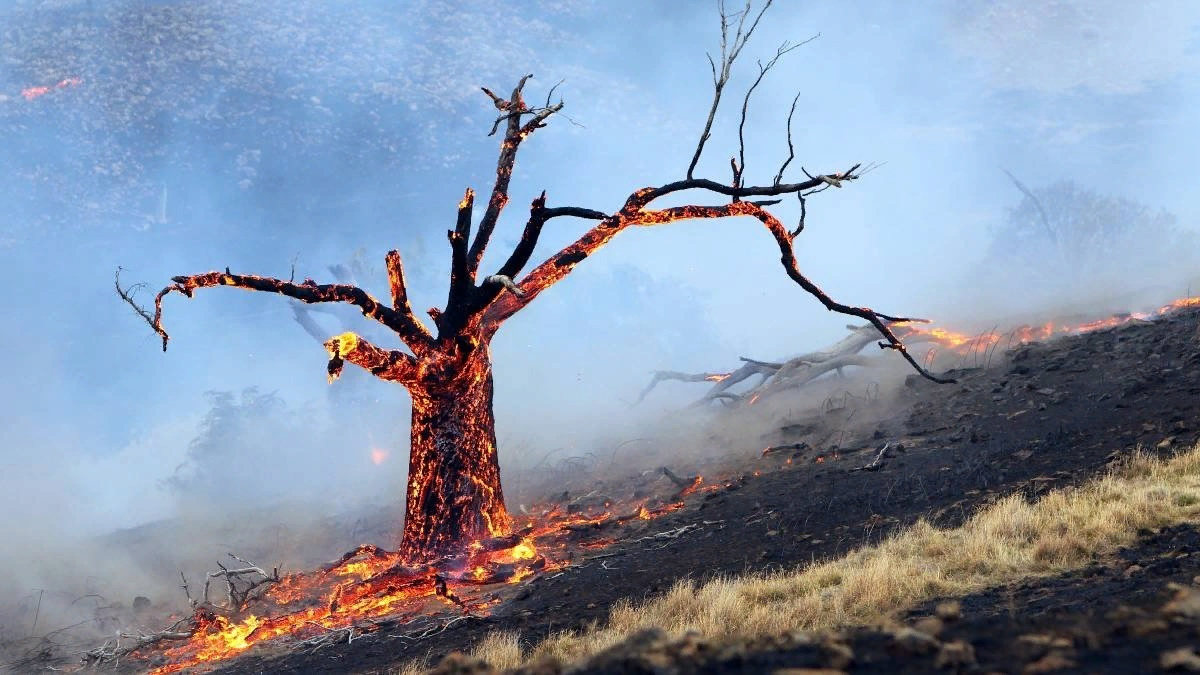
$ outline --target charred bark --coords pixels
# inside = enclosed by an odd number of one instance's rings
[[[452,370],[450,375],[409,386],[413,401],[410,460],[404,528],[400,552],[410,563],[425,562],[466,552],[471,542],[508,534],[512,522],[504,503],[498,463],[493,406],[493,381],[489,350],[482,344],[468,357],[464,367]]]

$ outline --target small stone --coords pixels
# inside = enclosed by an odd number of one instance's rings
[[[852,649],[844,643],[831,641],[822,643],[821,647],[829,666],[835,669],[842,670],[849,668],[854,662],[854,653]]]
[[[939,648],[940,643],[934,636],[911,627],[906,627],[900,629],[893,634],[893,642],[896,647],[909,654],[928,654]]]
[[[944,621],[953,621],[961,618],[962,614],[962,610],[961,603],[957,601],[947,601],[938,604],[935,610],[936,616]]]
[[[1059,652],[1073,650],[1073,644],[1070,639],[1047,634],[1026,634],[1018,637],[1014,651],[1022,661],[1032,661],[1040,659],[1055,651]]]
[[[963,668],[975,665],[976,661],[975,651],[972,645],[962,640],[957,640],[943,644],[935,660],[935,666],[939,668]]]
[[[944,628],[944,624],[942,620],[935,616],[926,616],[914,621],[913,628],[918,631],[936,637],[940,635]]]
[[[1200,592],[1193,588],[1171,583],[1168,587],[1175,592],[1175,596],[1162,607],[1161,612],[1171,618],[1188,622],[1195,622],[1200,621]]]
[[[1160,666],[1165,670],[1179,670],[1191,672],[1200,672],[1200,657],[1192,647],[1182,647],[1180,648],[1166,651],[1161,654],[1160,659]]]
[[[1037,660],[1028,664],[1022,669],[1022,673],[1026,675],[1034,675],[1072,668],[1076,666],[1076,662],[1059,652],[1052,652]]]

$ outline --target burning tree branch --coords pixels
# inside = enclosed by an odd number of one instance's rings
[[[855,165],[850,170],[829,176],[819,176],[796,186],[733,188],[701,180],[682,181],[662,187],[640,190],[631,195],[621,212],[604,220],[587,233],[534,270],[518,284],[524,295],[510,294],[498,299],[489,309],[485,320],[496,326],[527,304],[542,291],[563,278],[582,260],[612,239],[617,233],[630,226],[654,226],[683,220],[719,218],[746,215],[759,220],[774,238],[779,248],[783,265],[788,276],[831,311],[858,317],[870,322],[887,341],[879,346],[897,351],[923,376],[936,382],[951,382],[931,374],[909,354],[902,341],[889,327],[888,323],[920,322],[924,320],[881,314],[869,308],[849,306],[835,301],[799,270],[793,246],[794,235],[786,229],[778,219],[754,202],[739,201],[720,206],[682,206],[653,211],[643,210],[649,201],[661,195],[684,189],[698,187],[733,196],[747,196],[781,194],[780,188],[790,187],[797,191],[814,188],[823,183],[849,181],[857,178]]]
[[[162,338],[164,352],[170,338],[162,324],[162,300],[169,294],[177,292],[191,298],[196,289],[224,286],[283,295],[305,303],[347,303],[358,307],[366,317],[373,319],[396,332],[415,353],[423,353],[429,349],[428,333],[416,320],[411,312],[405,313],[385,306],[361,288],[347,284],[318,284],[309,278],[298,284],[269,277],[233,274],[227,268],[225,272],[214,271],[196,275],[172,277],[173,284],[166,287],[157,294],[154,302],[155,310],[152,315],[133,300],[132,295],[142,284],[121,288],[118,269],[116,283],[118,295],[136,311]]]
[[[562,100],[550,106],[549,99],[553,92],[547,97],[547,106],[536,109],[527,108],[522,95],[525,84],[531,78],[531,74],[521,78],[508,101],[503,100],[486,88],[482,88],[498,109],[506,114],[498,118],[491,131],[493,135],[502,119],[507,119],[506,132],[497,163],[496,179],[487,207],[469,251],[468,268],[473,280],[501,212],[508,202],[508,189],[519,143],[537,129],[544,127],[546,118],[564,108]],[[521,115],[533,115],[531,120],[521,125]]]

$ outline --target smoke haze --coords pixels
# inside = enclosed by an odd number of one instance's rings
[[[682,178],[712,98],[706,53],[720,50],[716,4],[607,0],[324,2],[313,0],[16,1],[0,11],[0,182],[5,374],[0,401],[7,416],[0,437],[0,568],[8,570],[0,600],[94,576],[123,594],[171,591],[173,564],[221,554],[230,538],[216,524],[226,514],[292,503],[269,519],[297,534],[342,513],[401,500],[406,466],[408,401],[401,388],[354,371],[328,386],[323,348],[298,325],[285,298],[215,289],[165,301],[170,351],[113,292],[113,272],[149,285],[138,297],[147,304],[172,275],[219,270],[331,281],[330,265],[345,264],[369,291],[386,297],[385,250],[402,250],[417,311],[444,304],[450,255],[444,237],[464,188],[490,190],[499,138],[486,136],[496,113],[479,86],[507,93],[524,73],[534,73],[526,97],[540,101],[557,81],[567,108],[521,147],[508,207],[482,267],[496,268],[520,235],[528,203],[544,189],[550,203],[614,211],[633,189]],[[855,184],[812,197],[797,252],[802,270],[839,301],[958,326],[1149,289],[1151,302],[1184,294],[1197,273],[1195,251],[1131,237],[1161,264],[1114,264],[1071,286],[996,270],[1030,258],[992,243],[1012,217],[1034,218],[1003,168],[1033,189],[1068,180],[1095,194],[1168,211],[1181,235],[1196,234],[1200,215],[1189,161],[1200,153],[1199,4],[1183,1],[1146,3],[994,0],[974,3],[782,3],[772,8],[736,68],[698,175],[726,182],[744,90],[779,43],[821,36],[787,56],[754,93],[746,128],[747,181],[770,182],[787,151],[784,122],[796,91],[794,178],[801,168],[829,174],[861,161],[883,164]],[[820,347],[843,336],[846,317],[830,314],[783,275],[774,243],[754,221],[686,222],[627,232],[509,322],[493,342],[501,464],[515,476],[551,452],[581,456],[641,434],[696,392],[664,385],[644,406],[629,407],[654,369],[722,370],[744,355],[771,360]],[[81,557],[78,539],[173,518],[179,560]],[[534,257],[538,262],[576,238],[589,224],[560,218],[549,225]],[[310,315],[328,333],[372,330],[353,310]],[[302,555],[329,559],[353,542],[334,541]],[[22,91],[76,77],[82,80],[31,98]],[[791,199],[772,210],[789,224],[800,214]],[[384,536],[391,525],[379,520],[359,537]]]

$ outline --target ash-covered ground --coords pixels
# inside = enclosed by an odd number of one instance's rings
[[[567,569],[528,581],[489,617],[457,622],[427,639],[388,638],[398,627],[310,653],[278,648],[263,654],[251,653],[216,670],[223,673],[288,672],[384,672],[407,660],[467,650],[486,634],[499,629],[519,631],[531,644],[553,631],[581,627],[604,619],[615,601],[653,597],[677,581],[784,568],[841,555],[923,518],[950,527],[1003,495],[1018,493],[1032,497],[1095,477],[1136,446],[1164,455],[1200,440],[1200,312],[1187,310],[1150,322],[1132,322],[1117,328],[1018,347],[985,366],[957,370],[958,384],[937,385],[915,377],[877,397],[854,394],[869,383],[857,377],[832,385],[844,391],[833,403],[797,409],[762,439],[762,446],[797,444],[795,452],[747,452],[743,462],[709,467],[742,477],[725,489],[702,496],[686,508],[631,530],[613,526],[607,535],[617,540],[593,560],[584,555]],[[1188,583],[1200,570],[1191,559],[1198,540],[1191,526],[1157,533],[1084,571],[959,598],[962,611],[946,619],[940,640],[972,644],[973,662],[960,664],[964,670],[1013,672],[1051,655],[1069,661],[1062,672],[1146,672],[1158,668],[1162,653],[1188,645],[1195,627],[1155,620],[1173,596],[1192,592],[1168,589],[1168,581]],[[585,672],[662,672],[665,663],[681,672],[741,672],[793,667],[835,667],[857,672],[923,672],[933,666],[939,649],[897,649],[891,634],[863,629],[844,633],[837,646],[760,644],[719,656],[651,634],[593,659]],[[611,477],[590,477],[582,466],[563,497],[619,482]],[[885,442],[902,443],[904,451],[889,453],[876,471],[853,471],[871,462]],[[933,604],[913,613],[914,620],[937,612]]]

